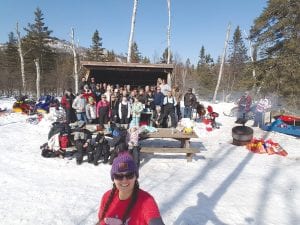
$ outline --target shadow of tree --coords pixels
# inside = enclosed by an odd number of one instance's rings
[[[222,222],[215,214],[211,208],[212,202],[210,198],[206,195],[201,192],[197,194],[198,199],[197,204],[197,205],[186,208],[177,219],[174,224],[179,225],[190,225],[195,224],[195,221],[197,221],[197,225],[206,224],[208,220],[209,221],[214,224],[217,225],[226,225],[226,223]]]
[[[198,194],[198,203],[199,207],[192,207],[185,209],[175,222],[174,225],[192,225],[191,220],[189,223],[189,213],[194,214],[196,209],[199,209],[198,213],[202,217],[197,220],[197,225],[205,225],[209,221],[216,225],[221,225],[225,224],[221,220],[217,218],[213,211],[218,202],[226,191],[242,172],[245,167],[253,157],[253,153],[248,153],[247,155],[231,173],[222,183],[212,194],[211,196],[207,196],[202,193]],[[191,212],[188,210],[191,209]],[[195,219],[192,220],[195,221]]]

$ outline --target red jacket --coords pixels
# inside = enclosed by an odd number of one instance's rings
[[[61,100],[61,104],[64,109],[68,109],[72,108],[72,104],[75,97],[73,95],[69,96],[67,96],[66,94],[62,96]]]
[[[91,92],[86,92],[84,93],[83,94],[83,95],[87,102],[88,102],[88,98],[91,97],[95,98],[93,99],[96,100],[96,99],[95,95]]]
[[[157,224],[163,224],[159,211],[158,207],[153,197],[148,193],[140,189],[138,192],[137,200],[134,206],[131,210],[128,217],[125,223],[127,225],[146,225],[150,224],[150,221],[157,219],[162,222]],[[105,220],[108,221],[119,220],[114,222],[120,222],[132,198],[125,200],[119,200],[118,194],[118,190],[117,190],[109,207],[105,215]],[[100,222],[100,225],[113,224],[115,223],[105,223],[103,219],[100,221],[103,210],[111,192],[111,190],[104,194],[101,201],[100,208],[98,213],[98,217]]]
[[[245,110],[246,112],[250,111],[250,108],[252,104],[252,99],[249,95],[247,96],[243,96],[239,99],[238,103],[239,111],[241,111]]]
[[[98,102],[97,105],[96,109],[97,117],[99,117],[100,109],[106,107],[108,107],[108,115],[110,118],[111,114],[110,102],[109,104],[109,102],[105,100],[102,100]]]

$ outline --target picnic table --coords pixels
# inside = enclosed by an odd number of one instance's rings
[[[180,141],[180,147],[148,147],[141,145],[141,152],[148,153],[186,153],[186,157],[188,162],[192,161],[192,158],[195,153],[200,153],[199,149],[193,148],[190,147],[190,139],[193,138],[198,138],[198,137],[194,132],[190,134],[185,134],[174,128],[157,128],[157,132],[152,132],[144,134],[141,136],[141,140],[152,138],[157,139],[167,138],[171,138]]]

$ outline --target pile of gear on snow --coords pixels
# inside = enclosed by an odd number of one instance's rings
[[[76,158],[76,163],[79,165],[83,163],[84,156],[87,156],[87,162],[96,165],[100,162],[112,164],[114,158],[117,157],[120,152],[125,151],[129,151],[139,167],[140,161],[140,147],[138,142],[139,136],[139,131],[137,127],[133,127],[129,129],[124,128],[115,124],[111,124],[111,139],[107,139],[104,134],[104,132],[96,132],[96,134],[85,128],[85,122],[81,121],[77,121],[77,122],[69,124],[62,122],[54,122],[48,134],[48,141],[41,146],[40,147],[42,156],[48,158],[58,157],[71,159]]]

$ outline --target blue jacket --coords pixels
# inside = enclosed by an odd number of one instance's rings
[[[163,106],[163,101],[165,96],[164,95],[162,92],[158,92],[154,93],[154,102],[153,100],[154,104],[154,105],[158,105]]]

